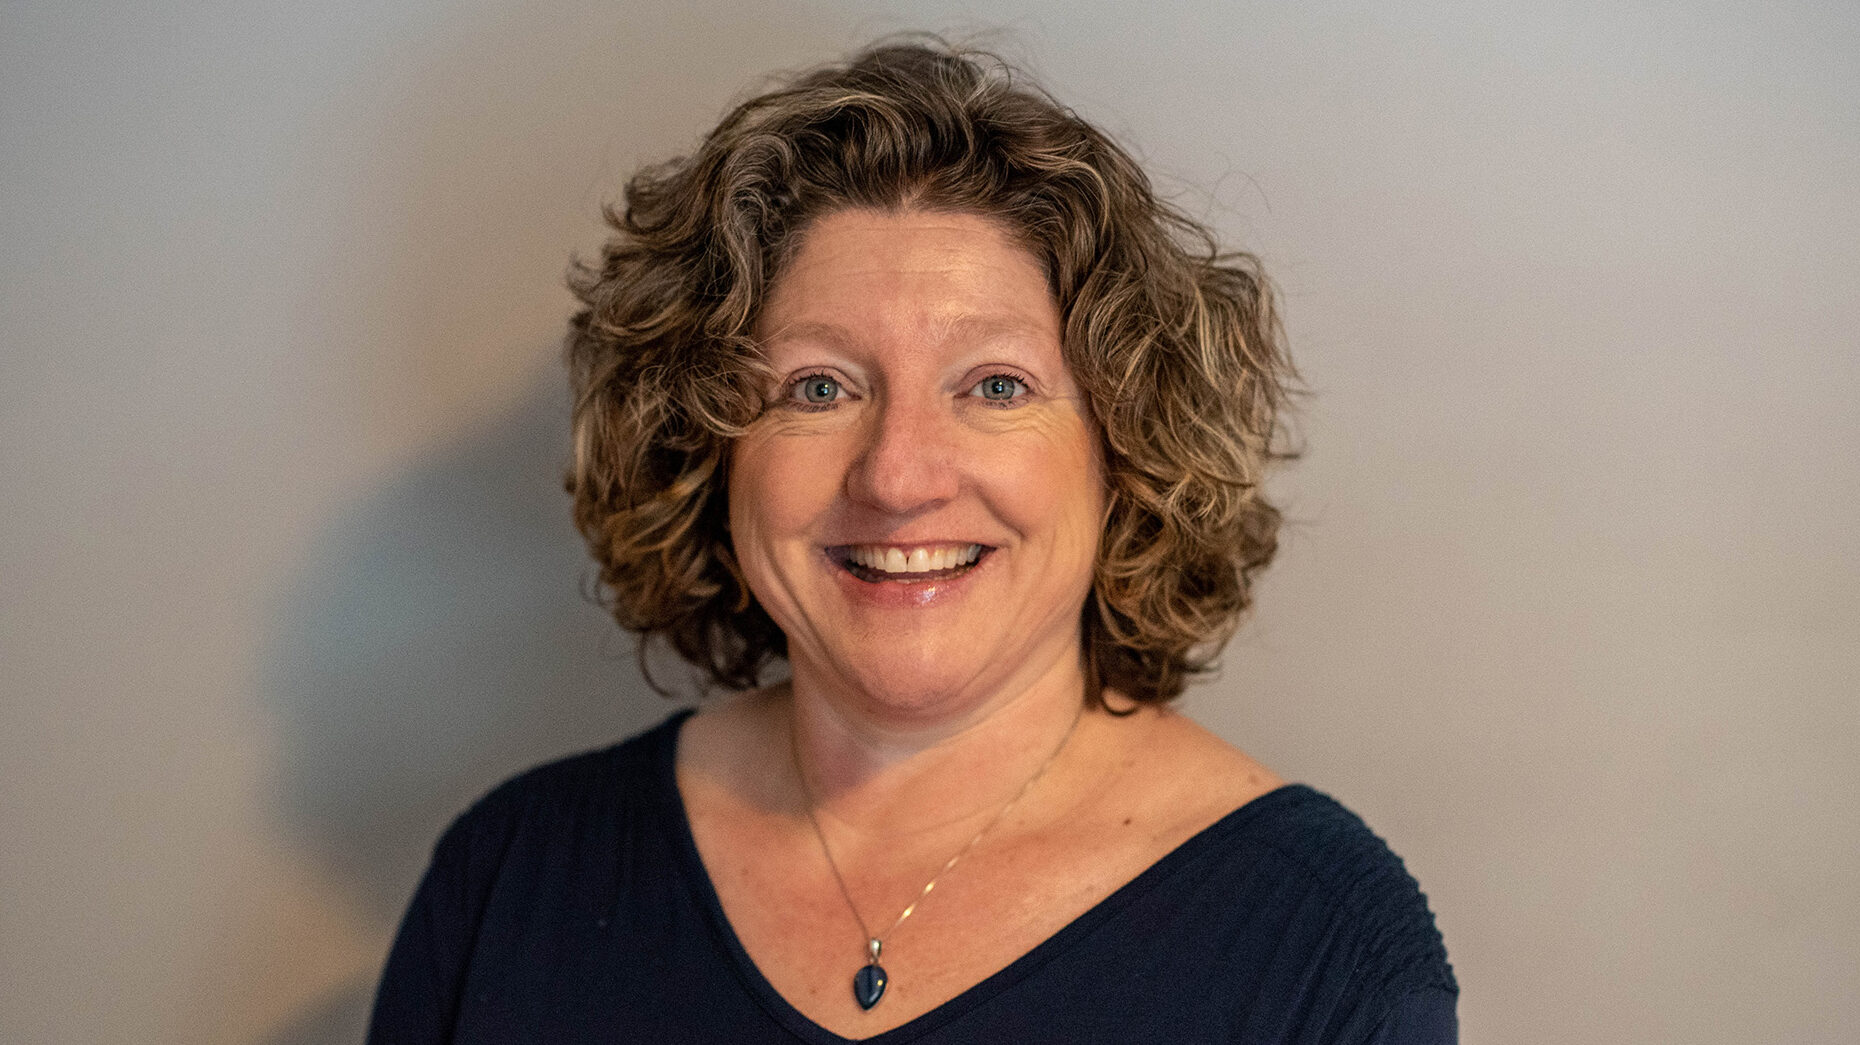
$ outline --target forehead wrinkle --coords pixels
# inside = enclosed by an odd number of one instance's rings
[[[856,348],[858,341],[849,330],[827,321],[802,320],[786,322],[779,328],[764,335],[759,339],[763,344],[799,340],[817,340],[827,342],[833,347],[844,351]]]
[[[926,339],[931,346],[941,348],[956,343],[971,345],[1011,338],[1041,338],[1053,332],[1037,321],[1014,313],[982,314],[956,312],[948,315],[924,317]],[[764,344],[800,340],[817,340],[841,351],[858,351],[867,341],[850,329],[830,320],[800,320],[787,323],[761,338]]]
[[[1028,336],[1039,337],[1049,333],[1044,324],[1019,312],[999,312],[995,313],[957,313],[934,321],[938,342],[947,343],[963,337],[972,342],[980,342],[1009,337]]]

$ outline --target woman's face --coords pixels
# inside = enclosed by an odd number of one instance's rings
[[[828,687],[845,698],[904,717],[958,713],[1079,667],[1080,613],[1090,588],[1105,502],[1094,431],[1062,356],[1059,312],[1039,263],[985,218],[969,214],[847,210],[817,220],[771,291],[756,330],[774,374],[767,411],[734,446],[729,479],[730,524],[735,550],[753,593],[787,635],[796,682]]]

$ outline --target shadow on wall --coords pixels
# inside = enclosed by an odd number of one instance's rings
[[[370,986],[358,984],[341,992],[295,1019],[279,1033],[266,1039],[263,1045],[354,1045],[364,1040],[372,999]]]
[[[332,522],[310,550],[305,567],[286,599],[269,687],[285,733],[283,810],[374,920],[397,918],[440,827],[496,781],[541,759],[617,739],[664,714],[670,707],[639,680],[631,642],[584,593],[594,569],[572,525],[559,478],[566,455],[566,405],[552,373],[512,410],[478,433],[408,471]]]
[[[285,739],[278,801],[291,834],[352,897],[368,924],[387,929],[399,916],[444,824],[498,781],[543,759],[612,742],[666,715],[670,705],[646,688],[634,666],[631,641],[582,593],[592,567],[571,524],[559,480],[566,453],[566,405],[559,375],[552,373],[511,411],[463,442],[417,465],[336,519],[317,540],[284,601],[266,687]],[[277,1043],[358,1041],[372,982],[357,984],[288,1027]]]

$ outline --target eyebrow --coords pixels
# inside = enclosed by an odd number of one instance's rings
[[[1025,317],[1009,313],[958,315],[936,323],[936,341],[947,342],[963,335],[975,340],[987,340],[1001,337],[1042,335],[1041,325]],[[810,320],[789,323],[762,339],[765,343],[801,339],[817,339],[843,349],[854,348],[859,342],[847,329],[829,321]]]

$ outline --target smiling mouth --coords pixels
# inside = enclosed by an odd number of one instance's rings
[[[954,577],[970,571],[994,549],[982,544],[961,544],[914,546],[868,545],[835,545],[826,549],[829,558],[860,580],[870,583],[890,582],[917,583]]]

